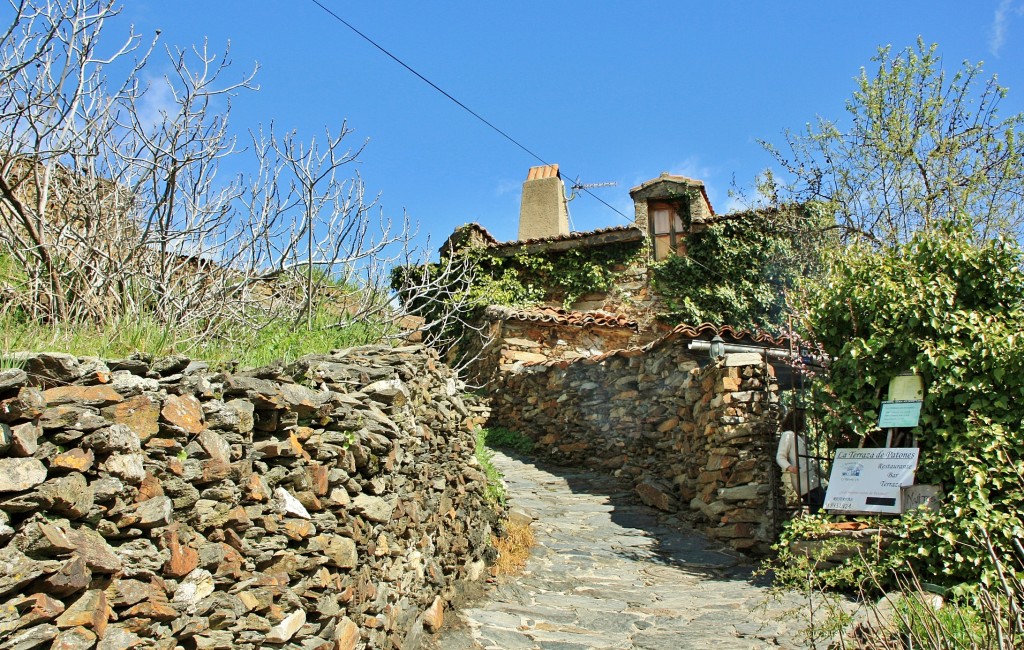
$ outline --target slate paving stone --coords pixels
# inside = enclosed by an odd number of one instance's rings
[[[497,453],[493,461],[505,475],[511,505],[530,509],[538,516],[533,526],[536,543],[524,572],[513,579],[502,579],[490,588],[483,599],[449,615],[460,620],[433,641],[440,650],[682,650],[692,648],[722,650],[796,649],[806,647],[796,626],[778,622],[784,612],[802,606],[797,597],[768,602],[764,585],[752,576],[753,562],[705,537],[669,516],[640,504],[631,491],[621,489],[614,478],[576,470],[550,469]]]

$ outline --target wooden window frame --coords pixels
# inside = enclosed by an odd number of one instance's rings
[[[685,255],[687,230],[678,204],[665,201],[653,200],[648,202],[648,227],[655,261],[660,261],[672,255]],[[663,232],[658,229],[656,214],[664,210],[668,211],[667,232]]]

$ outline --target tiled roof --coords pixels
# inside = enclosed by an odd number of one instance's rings
[[[630,189],[631,194],[664,181],[668,181],[686,184],[696,186],[704,186],[703,181],[680,175],[674,175],[666,172],[661,174],[659,177],[646,181],[637,186]]]
[[[492,244],[488,247],[498,249],[513,248],[538,244],[547,244],[559,242],[579,241],[584,244],[587,239],[610,239],[616,241],[641,241],[644,237],[643,231],[633,225],[602,228],[584,232],[572,232],[567,234],[527,240],[516,240]]]
[[[517,309],[496,305],[486,307],[485,316],[497,319],[527,321],[581,327],[592,325],[614,328],[628,328],[634,331],[638,329],[637,321],[620,314],[598,311],[579,312],[547,307],[524,309]]]
[[[473,222],[464,225],[459,229],[467,229],[474,230],[483,236],[487,241],[489,245],[494,245],[499,243],[498,241],[488,230],[478,223]]]
[[[646,181],[635,187],[631,188],[629,192],[631,197],[635,194],[643,190],[662,182],[674,182],[689,185],[699,189],[711,215],[716,214],[708,196],[704,182],[702,181],[679,175],[674,175],[666,173],[661,174],[659,177]]]
[[[649,347],[678,338],[699,339],[709,340],[717,334],[727,341],[742,342],[765,345],[771,347],[787,347],[790,339],[784,335],[774,336],[766,332],[741,328],[734,328],[730,326],[716,326],[710,323],[703,323],[695,327],[683,324],[677,326],[660,339],[651,343]]]

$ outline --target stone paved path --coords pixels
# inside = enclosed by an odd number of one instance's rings
[[[537,545],[522,576],[491,586],[482,600],[461,611],[459,618],[437,641],[441,650],[580,650],[592,648],[662,650],[703,649],[801,648],[796,622],[777,620],[784,610],[801,606],[797,601],[770,604],[766,612],[764,588],[755,584],[748,561],[691,530],[669,524],[664,516],[638,502],[632,494],[606,477],[560,468],[555,475],[530,463],[495,454],[495,463],[505,475],[512,505],[530,510],[538,518],[533,524]]]

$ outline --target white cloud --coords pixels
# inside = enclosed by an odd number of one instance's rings
[[[691,156],[671,167],[668,173],[684,176],[696,180],[704,181],[707,186],[709,179],[715,176],[715,172],[711,168],[701,163],[697,157]]]
[[[521,180],[519,182],[509,179],[501,179],[498,183],[495,189],[495,196],[501,196],[512,193],[518,194],[521,190],[522,184]]]
[[[168,80],[164,78],[151,78],[147,80],[146,89],[139,103],[138,118],[144,129],[149,132],[161,124],[167,119],[174,119],[180,109],[176,101]]]
[[[1012,14],[1020,15],[1024,15],[1024,3],[1020,3],[1014,6],[1014,0],[1000,0],[1000,1],[995,11],[989,37],[989,49],[993,56],[998,57],[1002,48],[1005,44],[1008,31],[1008,24],[1012,18]]]

